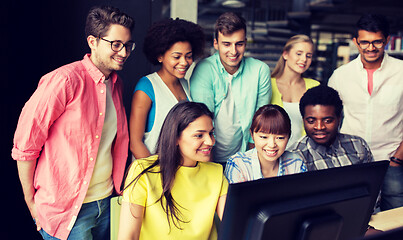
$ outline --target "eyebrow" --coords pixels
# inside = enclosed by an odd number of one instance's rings
[[[239,41],[233,43],[236,44],[241,43],[245,43],[246,41],[247,40],[243,40]],[[229,41],[220,41],[223,43],[230,43],[230,44],[234,42]]]
[[[213,128],[209,131],[205,130],[197,130],[194,132],[211,132],[215,130],[215,128]]]
[[[181,52],[172,52],[171,55],[176,54],[182,54],[180,55],[184,54]],[[184,53],[185,55],[192,53],[192,51],[188,51],[190,52]]]
[[[126,42],[125,42],[121,40],[109,40],[112,42],[120,42],[125,44],[130,43],[134,43],[135,41],[134,40],[130,40]]]
[[[327,117],[319,118],[320,119],[333,119],[336,117],[330,116],[325,116]],[[314,120],[318,119],[318,118],[310,116],[306,116],[308,117],[305,117],[305,119],[316,119]]]
[[[380,41],[384,41],[384,39],[382,38],[380,39],[376,39],[372,41],[367,40],[363,39],[365,40],[360,40],[360,42],[364,41],[369,42]]]
[[[309,54],[313,54],[313,52],[301,50],[296,50],[297,53],[301,53],[299,52]]]

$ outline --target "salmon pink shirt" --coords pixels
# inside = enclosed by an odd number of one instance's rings
[[[37,210],[37,218],[44,230],[51,235],[61,239],[67,238],[83,203],[92,175],[96,160],[103,127],[106,108],[106,85],[102,83],[106,78],[91,61],[89,55],[85,55],[84,59],[61,67],[43,76],[36,90],[23,108],[14,137],[14,146],[12,150],[12,158],[19,161],[33,161],[38,159],[34,177],[34,187],[36,191],[34,198]],[[128,150],[128,143],[129,139],[125,112],[122,100],[122,84],[116,73],[112,71],[110,78],[112,85],[112,96],[117,116],[117,131],[112,148],[113,167],[112,174],[115,190],[119,192],[124,173]]]

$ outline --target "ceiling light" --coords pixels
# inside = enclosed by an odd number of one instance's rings
[[[235,8],[241,8],[245,7],[245,3],[244,1],[236,0],[226,0],[222,2],[222,6],[226,7]]]

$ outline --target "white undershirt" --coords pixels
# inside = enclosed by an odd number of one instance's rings
[[[302,136],[303,128],[303,122],[299,109],[299,102],[283,102],[283,107],[289,116],[291,121],[291,135],[288,142],[287,147],[287,149],[294,143],[298,141]]]
[[[228,79],[229,84],[228,88],[227,95],[223,101],[222,101],[220,109],[214,121],[215,127],[216,144],[214,148],[214,162],[226,162],[231,156],[239,151],[241,147],[242,143],[243,136],[242,131],[240,120],[236,112],[234,100],[231,93],[231,82],[234,76],[228,74]]]
[[[113,169],[112,151],[111,153],[112,144],[114,140],[117,133],[117,116],[116,111],[112,97],[111,90],[111,83],[108,79],[103,82],[106,84],[106,104],[104,124],[103,126],[102,133],[95,165],[92,176],[84,203],[100,200],[110,196],[113,192],[112,167]]]

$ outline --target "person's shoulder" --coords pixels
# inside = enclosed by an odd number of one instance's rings
[[[206,67],[218,67],[217,62],[217,58],[218,56],[216,52],[215,54],[214,54],[199,61],[196,65],[196,67],[201,67],[199,66]]]
[[[354,135],[343,133],[339,133],[338,135],[339,139],[345,140],[344,139],[348,140],[352,139],[354,140],[358,140],[360,141],[364,139],[356,135]]]
[[[397,58],[389,55],[387,55],[387,59],[388,63],[393,64],[393,66],[398,66],[403,67],[403,60]],[[402,70],[403,72],[403,69],[399,69]]]
[[[149,88],[151,87],[152,89],[152,84],[150,80],[147,76],[144,76],[140,78],[136,85],[136,89],[141,88]]]
[[[354,135],[343,133],[339,133],[339,139],[346,141],[352,141],[361,142],[365,144],[366,145],[367,145],[366,141],[361,137],[356,135]]]
[[[40,81],[41,85],[42,83],[51,81],[54,84],[58,84],[56,85],[62,86],[69,83],[73,83],[80,79],[85,79],[85,72],[86,70],[82,64],[81,61],[75,61],[77,62],[70,63],[62,66],[42,76]]]
[[[238,152],[232,155],[228,160],[228,161],[233,162],[250,162],[253,155],[256,150],[255,148],[251,149],[250,149],[244,152]]]
[[[307,89],[320,85],[320,82],[311,78],[304,78],[304,79],[306,86]]]
[[[359,154],[368,154],[372,155],[370,148],[367,142],[361,137],[354,135],[344,134],[340,133],[339,136],[339,138],[343,146],[343,143],[347,144],[351,144],[351,145],[354,150],[353,152]]]
[[[345,64],[342,65],[335,69],[333,74],[341,73],[345,73],[352,70],[356,71],[358,67],[362,66],[361,60],[359,56],[358,57]]]
[[[299,152],[297,151],[290,150],[286,150],[282,155],[283,162],[284,161],[288,161],[286,162],[290,161],[301,160],[301,156]]]
[[[289,148],[290,152],[298,152],[304,150],[306,150],[308,143],[308,139],[310,138],[306,135],[305,135],[296,142],[292,144]]]
[[[84,71],[86,70],[81,62],[82,61],[76,61],[59,67],[48,73],[43,76],[45,77],[58,75],[62,75],[66,76],[79,74]]]
[[[245,65],[255,67],[264,68],[268,68],[269,70],[269,65],[264,62],[258,59],[251,57],[244,57],[243,60],[244,58]]]
[[[305,164],[304,161],[304,157],[301,152],[297,151],[286,151],[282,154],[281,159],[283,166],[287,168],[290,174],[293,173],[305,172],[306,170]]]
[[[219,63],[215,54],[213,54],[213,55],[203,59],[197,63],[194,69],[190,78],[191,83],[192,82],[204,81],[207,79],[211,80],[212,76],[217,74],[220,70],[220,63]],[[190,86],[192,87],[192,83]]]
[[[135,167],[139,166],[142,169],[144,169],[150,166],[157,160],[158,160],[158,155],[151,155],[151,156],[144,158],[134,160],[131,165],[133,165],[130,167]]]

